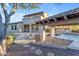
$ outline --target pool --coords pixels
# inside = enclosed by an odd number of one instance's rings
[[[75,33],[63,33],[59,36],[55,36],[55,37],[65,39],[77,41],[79,41],[79,34]]]

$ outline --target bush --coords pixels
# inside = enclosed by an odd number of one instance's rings
[[[6,44],[8,47],[13,44],[15,40],[18,35],[12,33],[8,33],[6,39]]]
[[[46,32],[50,32],[50,29],[45,29]]]
[[[8,33],[7,36],[12,36],[13,38],[13,40],[15,40],[17,36],[20,36],[12,33]]]
[[[7,45],[11,45],[14,41],[12,36],[7,36],[6,39],[6,43]]]

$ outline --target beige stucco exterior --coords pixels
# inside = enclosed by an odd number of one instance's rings
[[[48,14],[44,12],[37,12],[39,13],[30,14],[26,16],[25,15],[21,22],[10,23],[8,27],[8,30],[6,31],[11,32],[39,32],[43,31],[43,27],[44,26],[35,24],[36,21],[43,20],[43,19],[48,17]],[[17,29],[15,31],[15,27],[16,25]],[[36,29],[35,25],[36,26],[38,27],[36,31]],[[12,25],[14,29],[12,31]]]
[[[23,23],[22,22],[19,22],[15,23],[10,23],[8,27],[8,30],[6,31],[11,32],[22,32],[23,28]],[[16,30],[14,29],[12,31],[12,25],[13,27],[14,28],[15,28],[15,24],[17,28]]]

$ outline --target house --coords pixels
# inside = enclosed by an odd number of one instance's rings
[[[24,15],[22,21],[21,22],[9,23],[8,30],[6,31],[11,32],[39,32],[43,30],[42,26],[43,27],[44,26],[38,25],[34,22],[41,20],[43,20],[43,19],[48,17],[48,14],[45,12],[36,12],[38,13],[27,14],[29,15]]]

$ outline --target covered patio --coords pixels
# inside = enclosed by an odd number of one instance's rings
[[[67,11],[53,16],[51,16],[41,21],[36,22],[36,24],[43,25],[43,32],[42,30],[41,35],[42,39],[41,37],[42,42],[46,41],[46,37],[45,33],[46,35],[45,29],[45,25],[49,26],[50,28],[51,26],[51,36],[50,43],[52,40],[52,43],[54,43],[58,45],[67,46],[68,46],[74,41],[72,40],[67,39],[66,41],[63,37],[63,39],[61,38],[56,38],[55,35],[56,31],[55,33],[55,26],[64,26],[62,25],[66,26],[77,25],[79,25],[79,8],[75,8],[77,9]],[[70,31],[71,33],[70,29],[68,30],[67,28],[68,33]],[[78,48],[79,51],[79,46],[77,46]],[[65,32],[64,30],[63,32]],[[59,28],[58,27],[58,29],[59,29]],[[49,40],[49,39],[48,38],[48,40]],[[74,40],[75,40],[75,39],[74,38]],[[78,43],[78,45],[79,45],[79,44]]]

